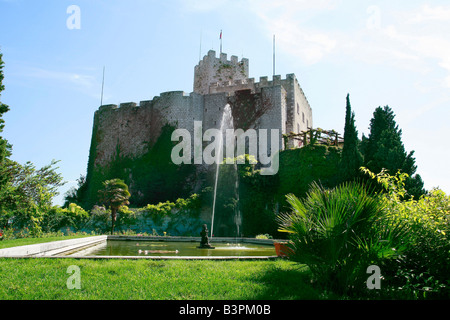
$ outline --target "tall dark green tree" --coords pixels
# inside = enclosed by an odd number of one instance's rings
[[[346,113],[344,133],[344,145],[342,153],[341,162],[340,166],[341,170],[342,180],[345,181],[353,180],[355,178],[359,175],[359,170],[363,163],[362,155],[359,149],[360,142],[358,138],[358,132],[356,128],[355,121],[355,114],[352,110],[350,100],[350,95],[347,95],[346,102]]]
[[[391,174],[395,174],[400,170],[410,176],[406,183],[406,188],[409,194],[417,198],[424,193],[423,182],[420,175],[416,174],[417,167],[415,163],[414,151],[407,153],[402,140],[402,131],[397,124],[395,120],[395,115],[393,111],[388,105],[383,108],[379,107],[375,110],[370,123],[370,133],[368,137],[363,139],[364,166],[373,172],[378,173],[384,169],[388,170]]]

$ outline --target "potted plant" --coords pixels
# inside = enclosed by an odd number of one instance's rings
[[[288,257],[291,253],[292,255],[293,251],[288,242],[274,242],[274,243],[276,254],[279,257]]]

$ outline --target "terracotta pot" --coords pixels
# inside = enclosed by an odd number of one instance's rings
[[[290,248],[289,247],[287,243],[275,242],[274,244],[277,256],[282,257],[287,257],[293,253],[293,250]]]

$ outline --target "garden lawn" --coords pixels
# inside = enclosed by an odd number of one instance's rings
[[[308,269],[296,263],[285,260],[263,261],[243,261],[235,260],[229,261],[161,260],[137,260],[115,259],[108,260],[68,259],[0,259],[0,300],[255,300],[322,299],[321,292],[310,286]],[[71,274],[67,273],[68,267],[73,265],[79,267],[81,276],[81,289],[68,289],[67,282]]]

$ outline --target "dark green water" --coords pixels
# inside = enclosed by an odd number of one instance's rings
[[[274,245],[262,245],[242,243],[243,244],[229,243],[210,243],[216,249],[198,249],[199,243],[195,242],[171,242],[135,241],[121,241],[116,240],[112,241],[108,241],[103,245],[86,254],[90,256],[276,256]]]

